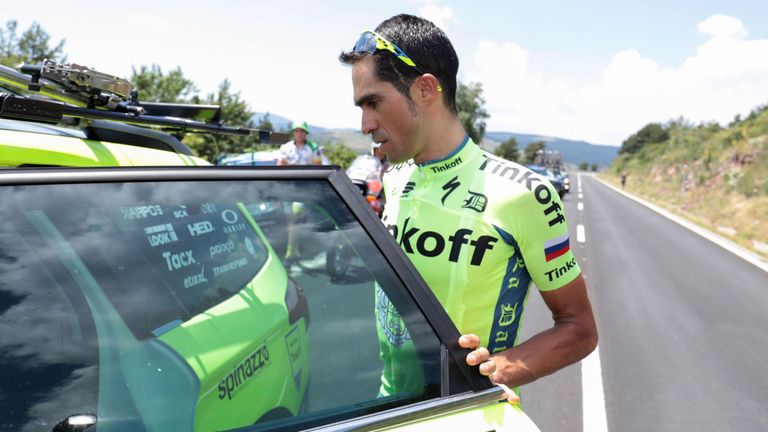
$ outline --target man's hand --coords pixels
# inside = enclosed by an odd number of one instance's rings
[[[459,338],[459,347],[474,350],[468,354],[466,358],[467,364],[471,366],[479,366],[479,370],[481,374],[490,377],[495,372],[496,368],[495,362],[490,356],[488,349],[480,346],[480,340],[478,336],[473,334],[467,334],[469,335],[464,335]]]
[[[479,370],[481,374],[489,377],[493,383],[501,387],[504,391],[505,396],[509,402],[515,404],[521,402],[516,393],[503,383],[498,383],[493,379],[493,375],[496,370],[496,364],[486,347],[481,347],[479,337],[473,333],[466,335],[462,335],[459,339],[459,347],[473,350],[467,355],[466,360],[467,364],[471,366],[479,366]]]

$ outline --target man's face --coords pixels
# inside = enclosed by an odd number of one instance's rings
[[[301,144],[305,144],[307,136],[307,132],[302,129],[298,128],[297,128],[293,131],[294,135],[294,139],[295,143]]]
[[[368,57],[355,63],[352,68],[353,91],[355,104],[362,109],[361,131],[365,134],[372,134],[373,141],[381,144],[380,150],[394,163],[402,162],[412,158],[420,153],[423,146],[420,137],[420,117],[418,113],[418,107],[411,107],[407,98],[402,94],[389,82],[380,81],[376,76],[374,58]]]

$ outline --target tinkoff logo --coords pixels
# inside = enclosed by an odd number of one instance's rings
[[[441,256],[451,262],[458,262],[462,250],[468,249],[471,257],[470,265],[477,266],[481,265],[487,251],[492,250],[499,239],[492,236],[484,235],[474,236],[474,231],[470,229],[460,228],[451,234],[445,235],[436,231],[426,230],[413,226],[409,226],[410,218],[405,218],[402,228],[395,225],[386,225],[388,229],[402,249],[408,254],[418,254],[425,257],[436,257]]]
[[[544,206],[543,214],[548,220],[549,227],[566,222],[563,210],[552,188],[547,186],[550,183],[536,175],[530,170],[504,160],[486,156],[486,158],[479,168],[482,171],[490,171],[490,173],[522,185],[527,189],[532,192],[537,202]]]
[[[434,166],[429,166],[433,173],[445,171],[458,166],[462,164],[462,160],[461,157],[456,158],[456,159],[442,163],[442,164]]]

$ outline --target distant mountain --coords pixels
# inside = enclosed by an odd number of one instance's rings
[[[508,132],[486,132],[485,136],[481,145],[487,150],[493,152],[497,146],[511,137],[515,137],[517,141],[519,150],[522,152],[528,144],[537,141],[544,141],[548,150],[556,150],[563,154],[564,159],[567,164],[578,165],[585,162],[590,165],[595,164],[601,168],[609,166],[618,153],[618,147],[603,145],[598,145],[582,141],[578,141],[546,136]]]
[[[275,131],[290,131],[294,120],[272,113],[258,112],[253,114],[252,121],[256,124],[260,123],[261,119],[267,114],[269,115],[269,120],[272,124]],[[328,129],[309,124],[310,134],[324,132],[328,130]]]
[[[541,140],[547,142],[547,149],[561,151],[567,164],[578,165],[585,162],[591,165],[596,164],[601,168],[607,167],[617,155],[618,147],[591,144],[586,142],[546,136],[507,132],[486,132],[481,146],[485,149],[492,152],[497,146],[512,136],[516,137],[520,151],[532,142]],[[357,129],[334,129],[321,127],[309,124],[310,139],[322,145],[329,145],[333,143],[343,143],[357,153],[369,152],[371,143],[370,136],[364,135]],[[274,113],[257,112],[253,115],[252,119],[255,124],[259,123],[265,114],[269,114],[269,119],[276,131],[288,131],[292,126],[292,120]]]

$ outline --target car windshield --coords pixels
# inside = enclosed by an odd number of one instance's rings
[[[528,165],[527,167],[536,173],[542,175],[549,177],[554,177],[554,175],[547,169],[541,166],[535,165]]]
[[[0,185],[0,375],[0,430],[48,431],[75,415],[89,415],[101,430],[226,430],[252,425],[280,430],[310,427],[439,396],[441,344],[389,260],[344,199],[326,180],[271,180],[82,182],[65,184]],[[379,393],[384,373],[379,348],[382,338],[411,339],[416,349],[407,362],[417,378],[395,395]],[[362,211],[369,211],[351,184],[346,194],[358,200]],[[396,308],[407,327],[387,319]]]

